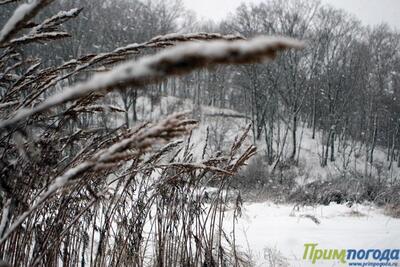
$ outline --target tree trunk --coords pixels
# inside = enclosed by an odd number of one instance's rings
[[[312,117],[312,137],[313,141],[315,139],[316,129],[316,93],[314,88],[313,96],[313,100]]]
[[[128,100],[126,96],[124,97],[123,98],[123,103],[125,111],[124,115],[125,117],[125,123],[127,128],[131,127],[130,126],[129,121],[129,109]]]
[[[329,155],[329,150],[331,142],[331,137],[332,129],[330,128],[328,133],[327,138],[325,145],[325,150],[323,156],[323,162],[322,166],[324,167],[327,166],[328,159]]]
[[[387,124],[386,130],[387,146],[386,144],[387,148],[387,161],[391,160],[390,159],[390,138],[391,140],[390,135],[390,119],[388,119]]]
[[[375,115],[374,120],[374,129],[373,133],[371,149],[369,159],[369,161],[372,165],[373,161],[373,157],[374,151],[376,145],[377,137],[377,115]]]
[[[390,170],[392,167],[392,165],[394,158],[395,155],[394,155],[396,143],[396,138],[398,134],[399,130],[399,124],[397,124],[396,130],[392,137],[392,146],[390,156],[390,161],[388,169]]]
[[[136,104],[137,106],[137,90],[135,89],[133,93],[132,99],[132,103],[133,117],[133,121],[136,122],[138,120],[137,115]]]
[[[292,153],[290,157],[291,160],[294,160],[296,155],[297,149],[297,115],[296,111],[293,115],[292,135],[292,142],[293,144]]]
[[[330,161],[333,162],[335,161],[335,155],[334,157],[335,151],[335,129],[332,129],[330,141],[331,147],[330,157]]]

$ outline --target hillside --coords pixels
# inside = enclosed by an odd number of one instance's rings
[[[398,180],[400,173],[400,169],[397,165],[397,162],[393,162],[389,170],[390,161],[387,160],[387,148],[377,147],[374,152],[374,160],[372,165],[366,160],[363,143],[348,139],[341,143],[337,142],[335,161],[329,161],[326,167],[321,166],[323,132],[317,131],[315,138],[312,138],[312,130],[302,123],[298,130],[298,163],[289,167],[298,171],[298,177],[297,182],[302,183],[311,182],[317,180],[328,180],[332,178],[344,177],[352,180],[352,176],[363,175],[367,168],[368,175],[379,177],[390,180]],[[202,148],[206,137],[208,127],[210,142],[210,148],[212,152],[220,150],[227,150],[237,134],[244,130],[251,121],[246,115],[230,109],[222,109],[206,105],[195,106],[190,99],[181,99],[176,97],[169,96],[160,98],[158,103],[152,105],[151,100],[147,97],[139,97],[137,101],[137,115],[139,121],[151,121],[175,112],[182,111],[190,111],[194,117],[200,121],[199,127],[193,131],[192,139],[194,145],[198,150]],[[278,142],[282,143],[289,138],[290,133],[285,133],[290,129],[285,122],[281,121],[280,126],[281,136],[274,136],[274,149],[277,149],[276,145]],[[259,158],[265,154],[266,146],[263,135],[255,144],[257,148]],[[281,161],[283,161],[288,158],[292,148],[291,144],[288,140],[282,151]],[[124,115],[120,114],[116,125],[124,125]],[[250,131],[250,136],[247,141],[250,145],[253,141],[253,137]],[[265,166],[270,170],[275,167],[274,164]]]
[[[400,235],[400,219],[390,218],[384,209],[377,207],[374,203],[366,202],[360,204],[347,202],[340,204],[332,203],[328,205],[296,203],[274,203],[274,199],[258,202],[246,201],[241,209],[241,215],[237,218],[233,211],[234,207],[229,207],[225,220],[225,232],[232,238],[232,222],[234,215],[237,220],[235,227],[237,249],[245,259],[251,261],[254,266],[271,266],[275,267],[298,266],[345,266],[338,261],[327,261],[321,260],[313,264],[308,260],[303,260],[304,244],[309,243],[317,243],[320,248],[346,249],[351,248],[372,248],[377,249],[396,248]],[[196,156],[200,158],[208,128],[210,143],[212,150],[226,149],[233,141],[238,132],[243,131],[244,126],[250,122],[243,115],[233,110],[204,106],[194,108],[191,100],[170,97],[162,97],[160,103],[151,109],[150,99],[141,96],[137,103],[138,117],[140,121],[156,119],[173,111],[192,111],[200,121],[200,126],[194,130],[191,139]],[[319,132],[313,140],[311,129],[301,127],[301,135],[299,165],[289,167],[299,175],[296,180],[299,186],[316,181],[325,181],[345,175],[346,179],[357,180],[350,176],[355,173],[363,173],[365,165],[365,158],[361,156],[355,159],[350,149],[342,151],[336,158],[336,162],[331,162],[325,167],[320,167],[320,148],[321,136]],[[372,174],[390,175],[385,179],[397,179],[400,170],[395,164],[390,171],[385,171],[388,167],[384,148],[377,148],[375,154],[374,166],[367,166],[372,170]],[[265,146],[262,141],[257,141],[258,156],[262,157]],[[353,144],[353,152],[362,149],[360,144],[351,140],[346,141]],[[286,148],[284,155],[288,155],[291,148]],[[273,166],[263,165],[258,167],[274,168]],[[118,122],[123,124],[123,115]],[[208,188],[209,193],[216,190]],[[250,145],[252,137],[247,140]],[[260,199],[268,198],[260,195]],[[349,163],[345,164],[346,159]]]

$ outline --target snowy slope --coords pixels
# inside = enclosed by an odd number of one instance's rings
[[[377,147],[374,154],[374,162],[372,166],[366,162],[364,149],[360,143],[349,140],[346,148],[337,147],[334,163],[329,161],[327,166],[321,168],[322,139],[323,141],[322,133],[317,131],[315,139],[312,139],[312,130],[299,124],[298,131],[298,143],[300,143],[299,156],[299,168],[302,168],[303,176],[298,176],[298,182],[309,182],[314,180],[334,178],[345,174],[351,176],[355,171],[359,173],[364,173],[366,164],[370,174],[376,175],[380,175],[394,179],[399,176],[400,170],[394,163],[390,172],[388,169],[389,163],[386,159],[385,149]],[[194,144],[202,148],[208,127],[211,140],[211,147],[214,151],[228,149],[237,134],[243,131],[243,130],[250,121],[241,114],[235,111],[228,109],[221,109],[209,106],[195,106],[191,99],[182,99],[170,96],[161,97],[156,103],[151,104],[150,98],[146,97],[139,97],[137,103],[137,113],[139,121],[155,120],[177,111],[193,111],[193,117],[200,120],[200,125],[198,129],[194,131],[192,138]],[[266,145],[262,139],[256,143],[259,155],[264,155]],[[290,132],[287,137],[287,144],[282,155],[288,157],[291,151]],[[281,141],[288,127],[281,122]],[[120,124],[124,124],[123,115],[118,119]],[[253,138],[249,138],[248,143],[251,144]],[[232,116],[222,116],[224,115],[234,115]]]

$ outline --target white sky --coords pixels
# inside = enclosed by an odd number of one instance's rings
[[[382,22],[386,22],[400,30],[400,0],[322,0],[322,3],[329,3],[336,7],[342,8],[349,12],[354,14],[366,24],[372,25],[381,23]],[[250,3],[256,3],[263,0],[183,0],[184,4],[190,9],[194,10],[198,15],[200,17],[213,20],[218,21],[225,17],[230,12],[234,12],[237,7],[243,2]]]

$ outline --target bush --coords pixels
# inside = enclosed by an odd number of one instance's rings
[[[315,181],[299,187],[294,190],[288,197],[288,201],[304,205],[310,205],[319,204],[328,205],[332,202],[340,204],[348,202],[351,206],[352,203],[372,202],[380,206],[384,206],[388,205],[394,207],[400,207],[400,194],[399,192],[400,186],[398,182],[392,183],[387,180],[381,179],[373,176],[369,177],[365,177],[359,174],[355,173],[351,179],[342,177],[338,177],[328,181]]]
[[[233,186],[243,191],[247,199],[253,200],[268,199],[276,201],[286,201],[286,197],[291,193],[296,184],[296,179],[303,174],[303,168],[298,168],[288,162],[284,162],[280,163],[278,168],[274,171],[272,171],[265,158],[261,156],[253,158],[246,168],[235,177],[232,181]]]

